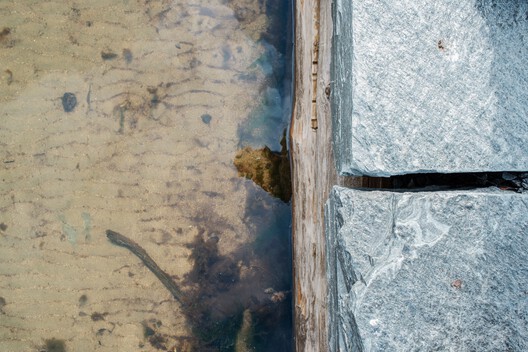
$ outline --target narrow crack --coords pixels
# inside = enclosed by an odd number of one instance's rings
[[[528,172],[483,172],[481,173],[463,173],[445,174],[437,173],[415,174],[410,174],[388,177],[390,178],[372,177],[361,177],[361,186],[367,188],[375,188],[394,189],[411,190],[429,187],[437,187],[441,189],[481,188],[494,186],[505,190],[509,190],[521,193],[528,192]]]

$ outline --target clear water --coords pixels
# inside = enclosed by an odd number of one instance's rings
[[[291,306],[290,205],[268,194],[250,180],[239,177],[233,163],[237,150],[247,145],[280,150],[279,142],[289,118],[288,15],[290,4],[272,0],[153,1],[147,0],[41,1],[0,1],[0,8],[0,351],[160,351],[291,351]],[[178,301],[133,252],[109,242],[104,232],[109,229],[120,233],[141,246],[186,296]]]

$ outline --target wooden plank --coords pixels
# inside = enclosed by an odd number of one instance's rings
[[[297,351],[327,351],[327,288],[325,268],[324,207],[329,191],[334,184],[345,184],[349,186],[361,186],[361,178],[344,178],[336,175],[331,144],[331,120],[329,99],[330,79],[330,56],[332,28],[331,13],[331,3],[314,0],[296,1],[295,18],[295,73],[294,103],[290,133],[293,189],[293,245],[294,267],[295,345]]]

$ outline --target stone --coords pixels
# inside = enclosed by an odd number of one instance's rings
[[[350,189],[334,187],[326,206],[327,246],[327,271],[329,287],[329,351],[528,351],[528,195],[491,188],[468,190],[406,192]]]
[[[209,125],[212,119],[212,116],[209,114],[202,114],[201,117],[202,122],[205,124]]]
[[[66,92],[61,99],[62,101],[63,108],[65,112],[72,112],[75,108],[77,104],[77,99],[74,93]]]
[[[290,163],[285,130],[282,138],[280,142],[281,148],[281,152],[275,152],[266,146],[257,150],[249,146],[238,151],[233,162],[238,172],[239,176],[250,179],[267,192],[287,203],[290,201],[292,194],[292,189]]]
[[[133,61],[133,55],[130,49],[126,48],[122,50],[123,57],[126,63],[129,64]]]
[[[528,1],[469,0],[442,2],[418,0],[391,1],[387,0],[343,1],[336,0],[333,7],[334,26],[331,67],[331,93],[335,158],[338,171],[346,175],[386,176],[409,173],[454,173],[488,171],[528,171],[528,101]]]

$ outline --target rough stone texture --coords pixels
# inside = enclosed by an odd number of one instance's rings
[[[513,1],[469,0],[436,2],[420,0],[366,0],[360,1],[334,0],[334,30],[332,60],[332,96],[334,147],[338,172],[345,174],[380,176],[420,172],[528,171],[528,93],[528,2],[523,0]]]
[[[330,351],[528,351],[528,195],[490,189],[467,191],[434,191],[409,193],[357,190],[334,187],[326,208],[327,230],[327,266],[329,281],[330,326],[329,331]]]

